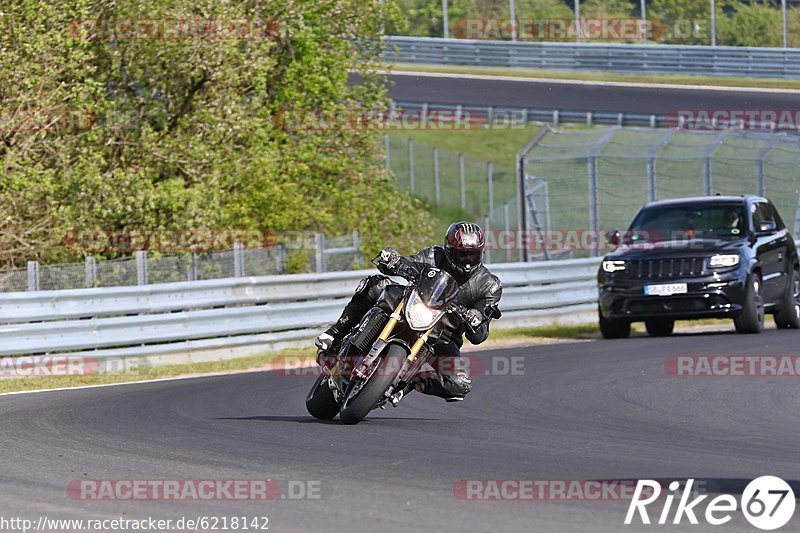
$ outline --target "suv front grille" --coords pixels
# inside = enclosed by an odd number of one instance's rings
[[[643,279],[675,278],[691,276],[699,276],[704,274],[705,258],[688,257],[686,258],[648,259],[632,260],[627,260],[626,263],[625,275],[632,278]]]

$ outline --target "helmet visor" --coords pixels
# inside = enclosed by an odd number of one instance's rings
[[[482,252],[477,250],[453,250],[452,255],[452,259],[453,263],[460,267],[464,267],[468,266],[472,267],[480,264],[482,257]]]

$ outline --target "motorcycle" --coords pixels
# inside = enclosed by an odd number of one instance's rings
[[[308,412],[317,419],[330,420],[338,414],[343,424],[356,424],[365,418],[372,409],[383,408],[389,403],[396,407],[403,396],[406,388],[433,354],[433,345],[453,323],[444,319],[446,315],[452,315],[469,330],[473,330],[464,316],[468,309],[455,302],[459,292],[459,284],[449,273],[439,268],[427,265],[420,268],[413,267],[402,274],[410,284],[392,283],[385,287],[373,308],[368,311],[359,323],[343,340],[334,357],[330,358],[307,396],[306,405]],[[485,310],[486,319],[499,318],[501,314],[497,306],[491,306]],[[376,264],[377,257],[371,261]]]

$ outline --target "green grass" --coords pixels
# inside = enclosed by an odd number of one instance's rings
[[[756,88],[800,89],[800,80],[794,79],[786,79],[680,75],[630,74],[576,71],[565,71],[517,68],[426,65],[397,63],[391,66],[391,71],[405,71],[455,73],[494,76],[507,76],[552,79],[640,83],[667,84]]]
[[[587,323],[585,324],[554,324],[545,326],[498,329],[492,330],[490,339],[509,339],[532,338],[563,338],[570,339],[593,338],[600,332],[596,323]]]
[[[92,374],[80,376],[50,376],[7,379],[0,380],[0,393],[33,390],[73,387],[142,381],[190,375],[222,373],[231,371],[255,369],[280,361],[284,358],[303,359],[314,357],[314,353],[307,349],[297,348],[289,349],[252,356],[216,361],[166,365],[154,367],[142,367],[122,373],[114,373]]]

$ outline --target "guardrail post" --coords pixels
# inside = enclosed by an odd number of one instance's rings
[[[235,242],[233,250],[234,266],[234,277],[245,277],[244,250],[244,244],[240,242]]]
[[[554,110],[553,112],[553,116],[552,121],[554,126],[559,126],[560,122],[560,114],[559,110]]]
[[[278,243],[276,246],[276,270],[279,275],[285,273],[286,251],[285,247],[283,243]]]
[[[522,117],[523,127],[527,127],[529,120],[529,111],[527,107],[522,109]]]
[[[465,158],[463,153],[459,153],[459,168],[460,190],[460,208],[464,211],[466,208],[466,200],[465,177]]]
[[[320,233],[315,233],[315,253],[316,273],[322,273],[326,271],[325,259],[325,255],[324,251],[325,247],[325,239],[324,235]]]
[[[433,154],[434,176],[434,195],[435,205],[438,209],[440,206],[440,187],[439,164],[439,154],[438,147],[433,147]]]
[[[414,146],[413,141],[410,137],[408,140],[408,147],[409,169],[409,186],[411,194],[414,194],[415,190],[414,164]]]
[[[651,115],[650,118],[650,127],[652,128],[656,128],[657,123],[656,120],[656,115]]]
[[[592,125],[593,123],[593,113],[591,112],[586,112],[586,124],[588,125]]]
[[[359,266],[364,263],[364,259],[362,247],[362,240],[360,235],[357,230],[353,230],[352,235],[353,242],[353,246],[357,252],[355,254],[358,259]]]
[[[194,281],[198,280],[199,276],[197,262],[197,254],[193,251],[190,256],[190,265],[187,277],[188,277],[188,281]]]
[[[95,286],[97,278],[97,266],[95,258],[91,256],[87,256],[84,261],[85,271],[85,288],[91,288]]]
[[[487,174],[489,206],[489,213],[491,214],[494,209],[493,179],[493,163],[488,161],[487,166]]]
[[[617,120],[617,125],[621,127],[622,126],[623,126],[624,117],[624,113],[618,113]]]
[[[40,270],[38,261],[27,261],[28,291],[40,291]]]
[[[137,283],[139,286],[148,284],[147,254],[147,252],[143,250],[135,251],[135,256],[137,276]]]
[[[421,110],[420,123],[424,125],[427,121],[428,113],[428,104],[423,102]]]
[[[494,110],[493,106],[487,106],[486,126],[491,128],[493,124],[494,118]]]

